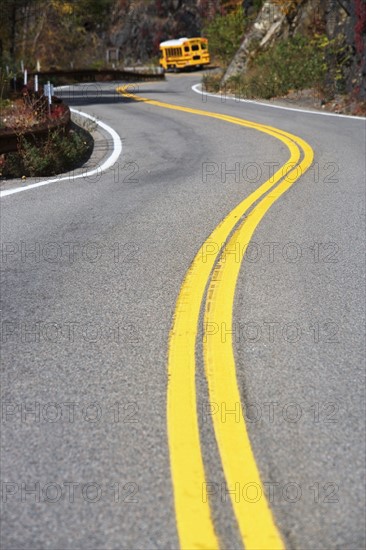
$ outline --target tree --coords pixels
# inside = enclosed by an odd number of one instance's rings
[[[44,9],[45,2],[40,0],[2,0],[1,10],[2,14],[0,22],[0,29],[2,44],[2,61],[6,57],[6,61],[13,62],[25,56],[29,46],[32,37],[37,30],[37,24]]]
[[[108,23],[111,9],[116,0],[1,0],[0,41],[0,54],[3,62],[17,62],[22,58],[26,64],[35,64],[36,59],[40,57],[52,64],[61,65],[68,64],[73,61],[74,55],[89,47],[94,48],[98,41],[97,33],[102,33]]]

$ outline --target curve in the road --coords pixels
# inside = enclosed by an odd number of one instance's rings
[[[72,179],[73,180],[80,178],[87,178],[96,174],[99,176],[104,172],[113,166],[121,154],[122,152],[122,142],[120,137],[118,134],[113,128],[89,114],[70,107],[70,111],[90,120],[102,128],[111,136],[113,143],[113,149],[110,155],[101,166],[85,171],[83,171],[79,174],[70,176],[70,175],[43,180],[25,186],[17,187],[0,191],[0,198],[1,198],[40,187]]]
[[[236,378],[236,371],[231,328],[233,324],[233,310],[235,290],[242,262],[237,259],[236,250],[243,256],[256,228],[268,210],[313,163],[313,150],[302,140],[298,139],[298,143],[302,148],[304,156],[300,164],[296,166],[276,188],[274,193],[267,194],[253,209],[236,230],[227,243],[214,270],[207,293],[204,326],[203,348],[205,368],[209,391],[209,401],[215,403],[225,403],[228,410],[235,410],[235,404],[240,402],[240,395]],[[252,451],[242,411],[234,421],[223,422],[219,415],[213,415],[214,427],[227,483],[231,487],[239,487],[241,491],[246,491],[245,497],[238,500],[231,491],[232,503],[246,550],[269,549],[283,548],[273,529],[273,524],[270,519],[259,473]],[[225,338],[222,332],[218,327],[225,327]],[[208,327],[215,327],[214,331],[207,331]]]
[[[200,94],[203,98],[210,97],[214,97],[223,100],[223,98],[232,100],[236,102],[242,102],[250,104],[258,105],[262,107],[266,107],[270,108],[277,109],[302,113],[319,116],[319,115],[343,118],[362,120],[365,121],[365,116],[348,115],[339,113],[335,113],[326,111],[316,111],[309,109],[303,109],[299,107],[287,107],[287,106],[265,103],[263,101],[259,101],[255,99],[251,99],[241,98],[234,95],[226,94],[218,94],[207,92],[202,90],[202,84],[196,84],[191,87],[193,92]]]
[[[209,502],[202,499],[202,489],[206,482],[201,450],[196,405],[196,388],[195,384],[196,362],[195,353],[200,311],[207,285],[214,270],[207,296],[206,322],[223,322],[222,315],[227,322],[226,326],[231,326],[233,299],[240,263],[226,263],[222,258],[228,256],[230,247],[237,242],[248,242],[260,221],[271,206],[312,164],[313,152],[310,146],[301,138],[276,128],[216,113],[169,104],[137,96],[129,92],[128,86],[121,86],[117,91],[133,99],[160,107],[221,120],[266,133],[282,141],[290,151],[290,158],[274,175],[229,213],[213,232],[203,245],[206,249],[215,242],[214,253],[207,255],[202,254],[203,248],[198,252],[184,280],[177,301],[169,340],[167,414],[169,445],[177,524],[181,548],[220,548],[212,521]],[[255,484],[261,490],[261,496],[254,505],[242,499],[239,505],[231,498],[245,549],[269,550],[282,549],[284,545],[276,526],[264,492],[242,414],[241,421],[232,429],[228,423],[214,422],[215,431],[227,483],[235,485],[239,480]],[[220,346],[221,336],[208,345],[208,338],[204,347],[205,365],[209,386],[210,400],[217,402],[240,402],[235,373],[235,363],[231,339],[226,346]],[[230,377],[230,384],[222,380],[222,365],[225,365],[225,374]],[[240,219],[262,198],[242,223]],[[224,275],[222,284],[218,284],[217,275]],[[215,271],[214,267],[222,250],[223,254]],[[224,245],[234,230],[235,232],[224,250]],[[229,285],[230,292],[228,301],[225,285]]]

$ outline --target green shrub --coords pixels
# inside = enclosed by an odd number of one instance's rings
[[[2,99],[0,96],[0,129],[5,127],[5,125],[3,121],[3,115],[2,117],[3,111],[3,110],[9,107],[11,103],[12,102],[8,99]]]
[[[207,22],[202,31],[203,35],[208,38],[210,55],[218,62],[224,65],[229,63],[239,47],[245,27],[245,21],[242,8],[240,6],[226,15],[216,15],[211,21]]]
[[[107,68],[107,66],[105,60],[95,60],[90,63],[90,68],[96,70],[101,70]]]
[[[325,50],[327,46],[327,39],[323,36],[317,36],[311,39],[301,36],[297,36],[290,39],[277,43],[270,49],[257,55],[253,61],[247,73],[231,78],[227,85],[227,91],[232,91],[249,98],[268,98],[285,95],[291,90],[297,90],[319,86],[323,84],[327,68],[325,57]]]
[[[220,85],[223,74],[221,70],[220,73],[204,73],[203,77],[202,78],[203,89],[210,92],[215,93],[219,92],[220,90]]]
[[[18,152],[10,153],[5,155],[2,163],[0,176],[4,178],[14,178],[42,176],[52,176],[65,172],[82,165],[89,157],[93,148],[93,140],[90,134],[82,128],[73,125],[73,129],[67,133],[62,130],[50,132],[46,141],[40,147],[31,142],[19,136],[19,145]]]
[[[339,94],[346,93],[346,78],[347,68],[351,66],[354,54],[351,46],[347,42],[345,35],[343,33],[339,33],[333,40],[324,39],[324,46],[326,65],[325,91],[329,98],[334,97],[334,94],[341,93]]]
[[[7,99],[10,97],[10,78],[14,76],[13,75],[12,73],[8,74],[7,73],[5,66],[4,68],[0,63],[0,101]]]

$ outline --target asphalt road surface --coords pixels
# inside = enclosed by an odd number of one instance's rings
[[[365,209],[365,120],[310,113],[198,94],[191,87],[199,81],[199,74],[170,75],[164,82],[130,85],[125,94],[115,92],[117,84],[79,85],[61,90],[68,103],[113,128],[122,140],[122,154],[106,171],[87,175],[118,149],[118,141],[104,128],[95,128],[96,147],[86,169],[53,183],[27,189],[36,180],[5,182],[0,190],[23,189],[1,197],[2,279],[2,549],[84,550],[202,548],[285,548],[300,550],[365,549],[365,423],[364,364],[365,290],[364,277]],[[251,210],[236,217],[223,242],[234,237],[239,222],[254,223],[249,239],[232,241],[225,258],[219,258],[223,243],[211,235],[225,217],[248,196]],[[287,191],[268,191],[270,208],[265,208],[253,194],[267,180],[274,184],[275,174],[289,160],[291,148],[305,167],[291,175]],[[174,316],[177,323],[189,314],[193,293],[201,286],[206,293],[186,331],[170,333]],[[226,348],[232,341],[234,364],[211,351]],[[217,271],[206,280],[203,272],[212,261]],[[241,457],[243,425],[250,436]],[[181,287],[191,266],[191,287]],[[262,534],[273,541],[273,546],[259,541]],[[187,107],[183,110],[167,108],[164,104]],[[196,418],[200,444],[194,438]],[[193,348],[193,364],[185,355]],[[149,100],[137,102],[131,93]],[[215,361],[221,371],[215,379]]]

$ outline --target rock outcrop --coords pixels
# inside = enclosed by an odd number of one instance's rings
[[[239,74],[246,72],[251,60],[257,53],[270,47],[276,40],[285,39],[297,33],[306,35],[312,33],[315,29],[320,31],[319,27],[324,19],[324,3],[320,0],[301,0],[290,2],[278,0],[267,0],[264,3],[253,25],[242,41],[240,47],[229,66],[223,78],[223,84],[230,78]]]
[[[345,86],[345,91],[350,94],[356,99],[366,100],[366,0],[327,0],[326,19],[326,29],[328,37],[336,43],[336,50],[333,54],[330,62],[334,67],[338,67],[338,73],[341,71]]]
[[[229,78],[246,72],[252,59],[260,52],[271,46],[276,40],[285,39],[298,33],[311,36],[315,33],[326,33],[331,44],[329,49],[328,60],[330,70],[327,80],[328,89],[333,92],[344,91],[350,94],[357,99],[366,100],[366,0],[266,0],[263,5],[252,27],[245,36],[238,50],[223,77],[222,84],[226,83]]]
[[[339,90],[353,94],[354,98],[366,99],[366,0],[265,0],[253,24],[245,36],[237,52],[223,77],[223,85],[230,77],[247,72],[252,59],[260,52],[271,47],[276,41],[300,34],[310,37],[316,34],[326,34],[334,47],[329,48],[328,59],[330,70],[327,81],[329,90],[337,91],[337,87],[344,88]],[[124,65],[138,62],[145,63],[159,54],[159,45],[161,41],[182,36],[201,36],[203,19],[218,13],[223,3],[218,0],[116,0],[106,46],[119,47]],[[253,17],[257,3],[252,0],[243,0],[242,5],[245,14]]]
[[[284,35],[286,18],[284,14],[276,3],[266,0],[252,27],[245,36],[237,52],[229,65],[221,83],[225,84],[230,78],[239,74],[245,73],[251,60],[260,49],[262,49],[280,35]]]
[[[113,15],[113,19],[110,37],[110,45],[120,48],[124,63],[139,62],[144,63],[159,53],[159,43],[164,40],[184,36],[199,36],[201,32],[201,16],[203,7],[202,3],[195,0],[170,0],[138,1],[118,0]]]

